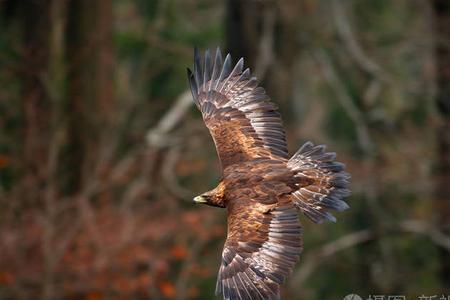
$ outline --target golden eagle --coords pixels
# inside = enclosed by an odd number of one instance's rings
[[[279,287],[291,272],[302,250],[302,231],[298,216],[299,210],[317,224],[325,220],[336,221],[329,210],[341,211],[349,207],[342,199],[349,195],[348,184],[349,174],[344,171],[344,164],[335,161],[335,153],[325,152],[325,145],[315,146],[310,142],[306,143],[289,159],[285,136],[280,115],[277,109],[248,68],[243,70],[244,63],[242,57],[233,68],[230,53],[223,60],[220,49],[217,49],[214,59],[207,50],[202,60],[196,48],[194,54],[194,71],[187,69],[190,86],[195,104],[202,113],[203,119],[213,138],[222,167],[222,179],[216,188],[194,198],[195,202],[228,209],[228,232],[222,255],[222,259],[216,286],[216,295],[222,293],[224,299],[280,299]]]

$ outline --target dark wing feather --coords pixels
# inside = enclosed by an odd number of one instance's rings
[[[289,199],[272,207],[256,202],[251,205],[234,205],[228,208],[228,235],[222,255],[222,263],[219,271],[216,289],[216,294],[222,293],[224,298],[233,300],[244,299],[279,299],[279,287],[290,273],[298,259],[302,248],[301,237],[301,229],[296,210]]]
[[[280,115],[276,107],[265,93],[264,88],[258,87],[256,78],[251,77],[249,69],[243,70],[244,63],[242,57],[233,68],[229,54],[222,60],[221,52],[218,48],[213,62],[210,52],[206,51],[203,64],[197,49],[194,54],[194,72],[188,71],[188,76],[194,101],[201,112],[204,120],[213,138],[223,168],[239,162],[249,161],[258,158],[272,158],[285,160],[289,157]]]

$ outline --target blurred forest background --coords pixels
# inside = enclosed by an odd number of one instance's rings
[[[226,235],[226,216],[224,210],[193,205],[191,198],[215,186],[220,176],[214,145],[187,88],[186,67],[192,66],[193,47],[230,50],[235,62],[242,55],[280,109],[284,119],[291,154],[306,140],[327,144],[352,175],[352,196],[348,199],[351,209],[337,215],[338,224],[315,225],[303,217],[305,250],[297,267],[283,289],[284,299],[342,299],[346,294],[375,295],[404,295],[413,300],[422,295],[450,295],[450,0],[349,1],[325,0],[130,0],[0,0],[0,299],[212,299],[222,246]]]

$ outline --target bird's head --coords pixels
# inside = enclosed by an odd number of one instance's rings
[[[211,206],[220,207],[224,208],[225,207],[222,196],[216,193],[215,194],[213,189],[213,191],[202,194],[193,198],[193,202],[199,204],[205,204]]]

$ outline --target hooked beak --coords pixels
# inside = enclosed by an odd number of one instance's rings
[[[207,203],[206,199],[202,196],[196,196],[193,200],[194,203],[198,203],[202,204],[203,203]]]

